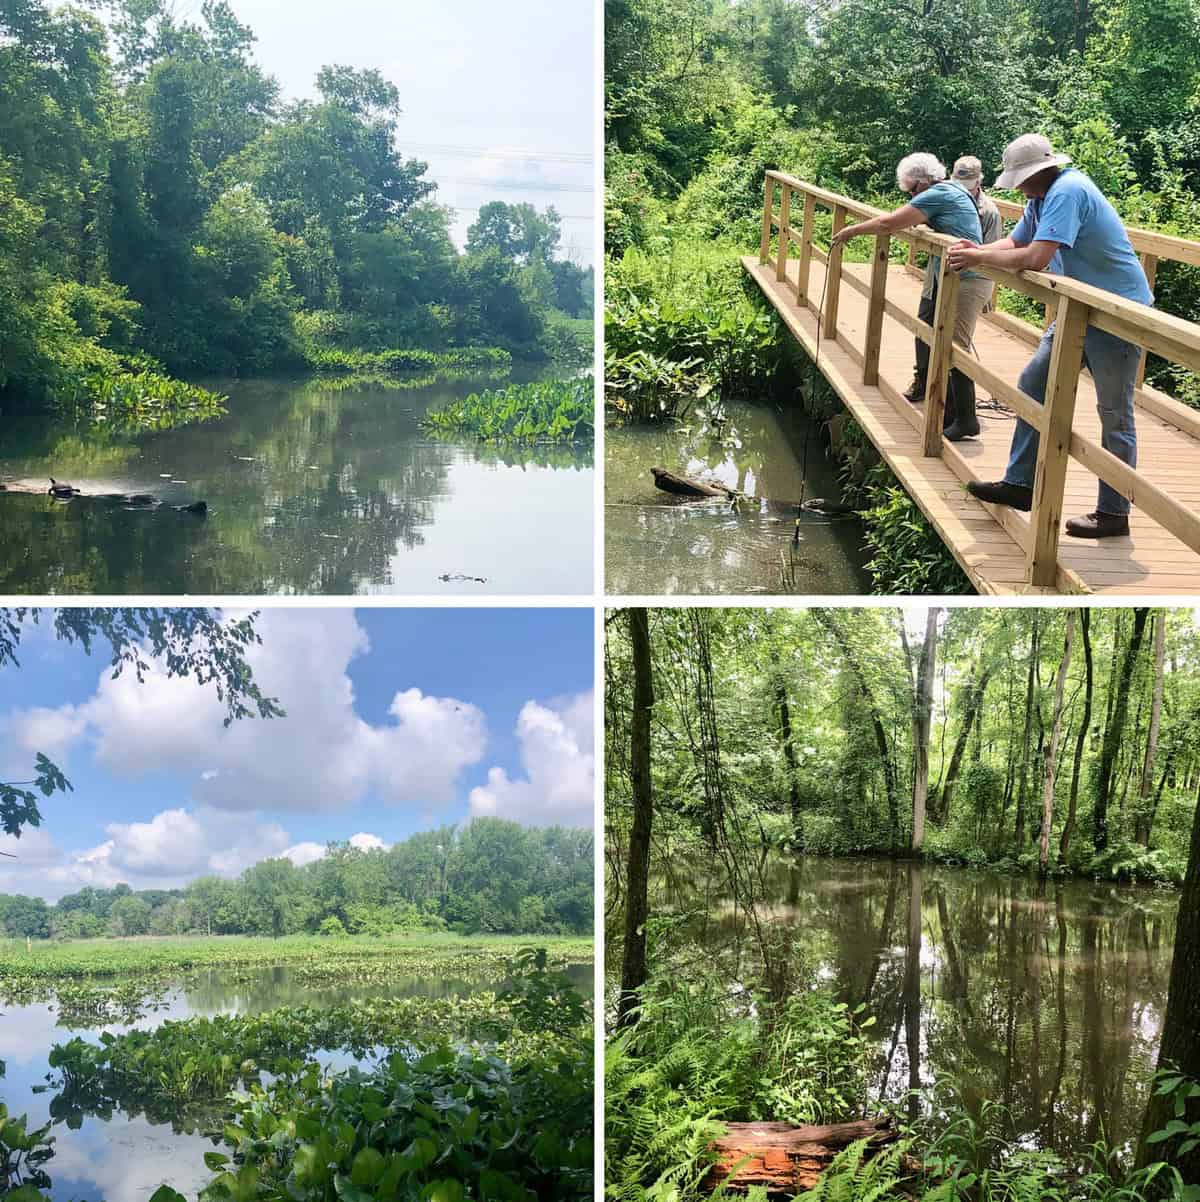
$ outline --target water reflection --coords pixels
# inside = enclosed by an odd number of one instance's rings
[[[190,1197],[213,1177],[203,1164],[203,1153],[220,1145],[209,1133],[221,1128],[219,1112],[164,1103],[148,1111],[102,1096],[88,1097],[45,1088],[48,1079],[56,1079],[47,1062],[51,1047],[78,1035],[96,1043],[103,1029],[117,1035],[134,1028],[148,1029],[195,1015],[252,1014],[291,1004],[327,1007],[357,1000],[412,996],[448,998],[504,989],[508,979],[407,978],[384,984],[308,984],[288,966],[233,970],[210,969],[190,976],[185,984],[166,993],[164,1006],[131,1023],[65,1031],[51,1003],[5,1006],[0,1019],[0,1059],[6,1061],[7,1075],[0,1079],[0,1094],[12,1114],[28,1114],[30,1130],[53,1120],[55,1156],[44,1166],[53,1183],[46,1192],[57,1202],[82,1198],[103,1199],[107,1202],[142,1202],[163,1182]],[[561,969],[579,991],[590,996],[594,980],[590,964],[572,964]],[[324,1051],[314,1056],[320,1064],[337,1069],[355,1062],[349,1051]]]
[[[794,508],[745,501],[734,514],[724,500],[682,502],[655,489],[649,470],[658,465],[683,475],[715,479],[750,496],[784,502],[840,496],[840,486],[829,462],[825,460],[820,436],[799,413],[785,414],[768,406],[726,402],[727,424],[714,431],[698,420],[690,426],[614,426],[605,433],[605,529],[606,587],[610,592],[630,594],[800,593],[851,594],[869,592],[858,522],[804,514],[798,546],[792,547],[796,513]],[[781,581],[781,554],[794,572],[794,587]]]
[[[1145,1107],[1165,1009],[1178,897],[1173,891],[1073,881],[1047,884],[993,873],[877,861],[802,860],[773,866],[774,927],[791,938],[796,959],[833,984],[851,1007],[865,1001],[876,1018],[875,1097],[899,1101],[912,1088],[931,1085],[942,1073],[956,1077],[969,1104],[998,1100],[1010,1108],[1010,1138],[1075,1156],[1101,1136],[1122,1145],[1136,1138]],[[753,950],[743,916],[730,905],[700,915],[716,887],[701,865],[675,863],[670,877],[658,880],[658,908],[697,909],[691,934],[735,980]]]
[[[81,429],[47,418],[7,418],[0,477],[41,488],[49,476],[66,479],[86,493],[150,493],[164,500],[161,508],[137,511],[82,496],[64,505],[44,495],[6,494],[0,497],[0,541],[10,552],[0,559],[0,592],[322,594],[486,592],[588,592],[591,587],[591,452],[535,450],[528,455],[430,439],[418,424],[426,409],[494,382],[485,379],[443,381],[403,392],[376,387],[333,391],[310,379],[204,382],[230,395],[228,415],[202,424],[128,437]],[[170,508],[202,498],[210,505],[206,520]],[[486,578],[488,583],[439,578],[462,574]]]

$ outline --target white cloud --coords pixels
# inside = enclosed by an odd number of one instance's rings
[[[350,846],[361,850],[380,850],[385,849],[387,845],[376,835],[364,832],[360,832],[351,836],[349,840]]]
[[[110,823],[105,828],[106,839],[94,846],[67,852],[58,847],[41,828],[27,829],[20,839],[0,838],[0,849],[18,857],[13,860],[5,859],[1,880],[4,891],[41,895],[50,901],[88,885],[107,888],[123,881],[135,889],[179,887],[197,876],[211,874],[232,877],[259,860],[292,852],[285,829],[254,814],[233,814],[207,807],[190,810],[181,807],[161,811],[146,822]],[[317,847],[321,855],[325,849],[319,845],[299,844],[295,847]]]
[[[472,789],[470,796],[471,817],[496,816],[532,825],[592,825],[594,780],[593,693],[589,691],[547,706],[529,700],[522,709],[517,724],[524,778],[512,779],[502,767],[491,768],[486,785]]]
[[[323,858],[326,853],[326,845],[311,841],[303,841],[287,848],[281,853],[282,857],[289,859],[295,865],[299,867]]]
[[[273,720],[246,719],[224,727],[225,708],[213,689],[151,669],[140,684],[133,673],[101,674],[94,697],[79,706],[20,711],[7,720],[9,744],[65,752],[74,742],[90,739],[97,763],[118,778],[133,779],[158,770],[189,776],[193,802],[228,811],[316,812],[343,809],[374,789],[386,802],[442,805],[454,799],[463,770],[483,757],[487,742],[486,717],[479,708],[464,701],[428,696],[413,687],[395,694],[388,719],[375,726],[358,717],[348,665],[367,648],[367,638],[350,610],[272,610],[264,612],[257,623],[263,644],[249,648],[247,658],[264,693],[278,697],[288,716]]]

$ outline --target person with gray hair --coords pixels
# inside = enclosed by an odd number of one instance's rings
[[[891,213],[843,228],[833,237],[833,245],[859,235],[889,233],[924,223],[936,232],[955,235],[978,244],[982,241],[982,231],[975,201],[960,184],[946,180],[946,168],[932,153],[918,152],[901,158],[896,170],[897,185],[911,200]],[[980,428],[975,410],[975,383],[959,369],[952,369],[947,387],[943,434],[951,442],[978,435]],[[969,349],[978,317],[991,298],[992,286],[990,280],[976,272],[964,271],[959,289],[953,343]],[[917,365],[913,383],[904,397],[915,404],[925,399],[929,348],[919,337],[916,341]],[[923,293],[917,317],[932,325],[936,312],[937,282],[940,272],[940,258],[932,255],[926,268],[926,283],[934,282],[928,297]]]

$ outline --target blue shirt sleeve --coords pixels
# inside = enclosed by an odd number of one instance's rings
[[[1025,207],[1022,216],[1009,235],[1017,245],[1027,245],[1033,240],[1032,235],[1034,224],[1032,211],[1034,202],[1030,201]]]
[[[1044,202],[1034,235],[1034,240],[1049,241],[1068,247],[1073,247],[1090,202],[1085,190],[1077,188],[1051,188]]]

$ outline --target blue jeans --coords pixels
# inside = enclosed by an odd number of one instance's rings
[[[1084,340],[1083,359],[1093,378],[1102,430],[1101,445],[1131,467],[1136,467],[1137,451],[1134,418],[1134,390],[1141,348],[1107,332],[1089,326]],[[1019,418],[1011,443],[1009,464],[1004,478],[1007,483],[1029,487],[1034,483],[1039,433]],[[1040,404],[1044,404],[1055,323],[1044,332],[1034,356],[1019,376],[1018,388]],[[1100,480],[1097,511],[1108,514],[1124,515],[1130,512],[1130,501]]]

